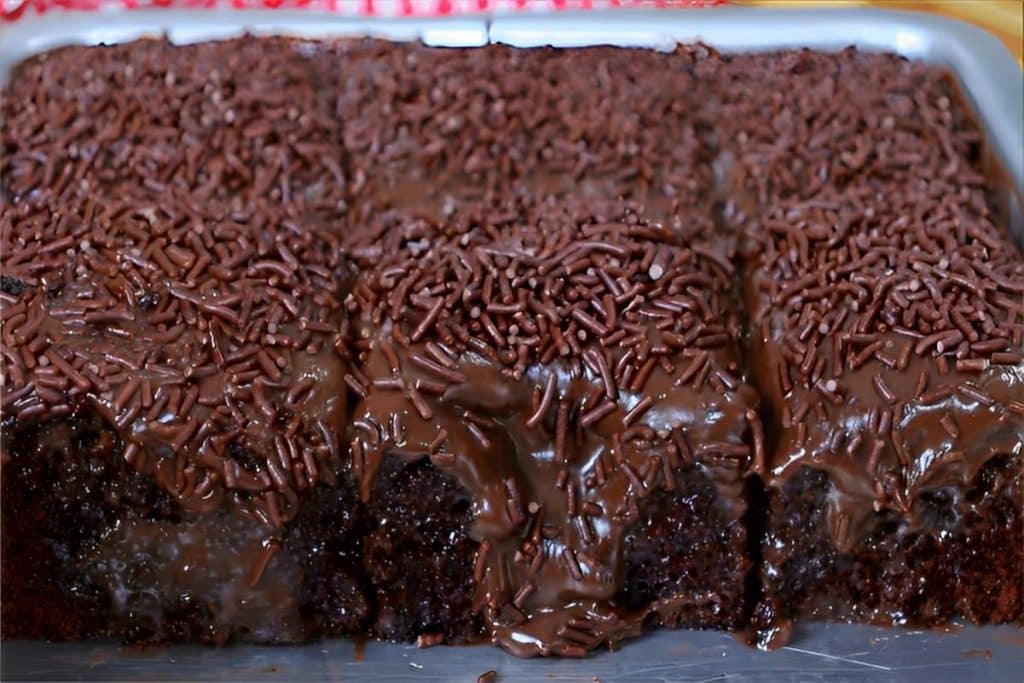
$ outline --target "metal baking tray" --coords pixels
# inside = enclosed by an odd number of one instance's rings
[[[791,644],[771,654],[753,650],[723,632],[661,631],[623,644],[616,653],[601,652],[583,660],[547,659],[519,660],[488,646],[431,648],[372,642],[360,645],[342,639],[297,646],[234,645],[219,649],[196,646],[137,648],[110,642],[60,643],[9,641],[0,642],[0,676],[4,681],[27,680],[474,681],[486,671],[497,671],[499,681],[701,681],[735,679],[762,681],[1017,681],[1024,681],[1024,628],[954,626],[945,631],[918,631],[843,624],[801,623]],[[853,44],[865,50],[890,51],[951,68],[986,130],[999,203],[1020,242],[1024,186],[1024,81],[1017,63],[996,38],[973,25],[923,14],[869,9],[787,9],[725,8],[683,12],[624,10],[404,19],[343,16],[309,10],[264,10],[110,9],[93,12],[52,12],[0,25],[0,83],[19,59],[62,45],[112,43],[166,33],[173,42],[191,42],[251,33],[317,37],[367,35],[445,46],[474,46],[496,41],[518,46],[607,44],[665,49],[677,42],[703,41],[725,52],[801,47],[834,50]]]

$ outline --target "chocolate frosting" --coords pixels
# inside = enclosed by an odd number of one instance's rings
[[[5,286],[0,294],[3,309],[4,409],[22,422],[60,417],[88,404],[102,415],[125,444],[124,459],[153,477],[187,509],[208,513],[228,499],[247,515],[279,528],[294,515],[302,492],[317,484],[328,460],[339,459],[347,397],[339,388],[346,370],[342,300],[352,273],[340,255],[338,234],[324,219],[344,206],[345,182],[338,165],[337,123],[322,116],[328,103],[314,85],[322,75],[292,40],[250,40],[176,48],[161,40],[107,48],[68,48],[55,59],[34,59],[20,65],[4,98],[4,191],[0,203],[0,249]],[[44,88],[49,115],[40,118],[34,87]],[[247,62],[247,81],[235,82],[238,60]],[[85,62],[89,69],[61,67]]]
[[[667,624],[689,607],[720,604],[720,587],[707,586],[627,607],[622,602],[627,535],[693,471],[712,482],[725,522],[745,528],[745,477],[752,472],[776,489],[806,466],[829,473],[829,523],[835,548],[850,551],[872,528],[877,510],[897,511],[910,532],[924,526],[917,504],[927,491],[961,489],[992,458],[1024,450],[1024,260],[993,217],[979,160],[980,135],[942,70],[878,55],[796,52],[722,57],[699,45],[663,53],[607,48],[526,51],[494,45],[467,53],[367,40],[327,43],[247,38],[180,48],[156,40],[109,48],[72,48],[20,65],[0,105],[5,150],[0,161],[0,301],[4,426],[59,425],[90,410],[111,427],[102,456],[115,477],[123,460],[175,502],[172,514],[120,513],[73,562],[113,598],[115,616],[161,617],[150,591],[198,596],[217,604],[215,623],[275,641],[308,636],[293,587],[318,581],[302,554],[328,553],[315,537],[326,516],[343,528],[330,547],[353,548],[377,480],[397,464],[428,461],[470,494],[476,607],[494,641],[517,655],[578,654],[638,633],[653,614]],[[371,606],[360,592],[355,614],[343,615],[344,628],[362,628]],[[354,568],[332,591],[360,591]],[[51,440],[70,453],[75,447],[58,427]],[[765,399],[763,427],[753,383]],[[363,503],[347,499],[353,482]]]
[[[730,277],[704,249],[678,246],[671,234],[623,215],[620,224],[604,224],[602,242],[580,242],[587,231],[603,225],[570,212],[562,202],[518,206],[524,220],[497,232],[470,219],[435,226],[419,219],[390,227],[373,256],[355,247],[362,273],[349,300],[363,348],[353,373],[363,376],[354,413],[353,466],[363,497],[368,496],[383,457],[430,458],[435,466],[453,475],[474,496],[472,536],[480,542],[476,564],[477,600],[497,643],[519,655],[580,653],[638,630],[645,614],[625,614],[613,601],[623,582],[622,534],[639,519],[644,500],[654,489],[674,490],[674,468],[696,460],[736,520],[745,512],[741,472],[754,465],[750,419],[759,431],[753,392],[735,376],[737,327],[726,306]],[[589,286],[589,299],[608,304],[590,314],[577,303],[589,300],[557,292],[558,283]],[[641,269],[645,253],[661,250],[678,268],[673,287],[651,257]],[[699,316],[670,314],[661,326],[651,321],[672,296],[683,309],[703,312]],[[536,327],[532,342],[509,354],[517,335]],[[621,344],[623,325],[640,332],[631,343]],[[577,256],[587,259],[587,267],[561,270]],[[592,272],[606,269],[607,282]]]
[[[833,57],[809,53],[737,57],[724,70],[747,83],[762,79],[765,85],[720,90],[715,100],[725,128],[716,169],[722,192],[729,197],[725,218],[744,233],[745,303],[750,315],[752,369],[771,416],[775,438],[767,474],[768,486],[779,487],[804,466],[827,470],[833,488],[829,497],[830,526],[835,547],[848,552],[874,527],[881,509],[895,511],[905,519],[900,533],[922,529],[918,500],[925,491],[961,489],[992,457],[1020,454],[1024,440],[1024,304],[1024,259],[990,212],[977,147],[979,132],[954,104],[957,95],[943,72],[890,58],[847,51]],[[775,116],[766,122],[761,108],[770,104]]]

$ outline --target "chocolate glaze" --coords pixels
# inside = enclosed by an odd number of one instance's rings
[[[961,556],[973,536],[1004,533],[1006,538],[1019,539],[1021,503],[1001,498],[1020,487],[1021,472],[1012,468],[1024,448],[1024,306],[1024,259],[996,220],[981,167],[980,136],[944,72],[886,56],[870,56],[848,50],[834,57],[807,52],[737,57],[721,73],[737,87],[719,90],[713,106],[723,120],[716,169],[721,192],[727,199],[725,218],[744,233],[745,307],[749,312],[754,381],[765,400],[774,437],[767,472],[771,520],[764,543],[766,599],[761,608],[762,642],[776,648],[785,637],[784,615],[818,614],[893,622],[935,623],[960,611],[973,619],[1013,619],[1021,607],[1012,592],[993,590]],[[970,576],[977,590],[958,592],[957,605],[918,606],[930,597],[928,580],[948,575]],[[892,598],[903,589],[896,566],[879,557],[915,556],[930,542],[936,566],[907,567],[922,596]],[[994,495],[968,502],[966,492],[979,485],[990,462],[1010,483],[989,483]],[[1017,548],[992,552],[993,575],[1020,574]],[[818,490],[808,469],[824,472],[824,529],[816,528]],[[955,519],[941,527],[935,517],[935,499]],[[828,580],[850,584],[830,590]],[[987,606],[984,595],[1003,596]]]
[[[802,108],[823,93],[807,93],[804,83],[837,67],[847,72],[848,84],[832,85],[836,111],[870,120],[888,118],[878,129],[860,133],[859,153],[845,152],[822,158],[822,176],[836,178],[831,184],[799,188],[787,172],[788,158],[772,155],[737,157],[740,151],[727,144],[718,163],[719,180],[738,201],[728,218],[744,230],[747,279],[743,295],[751,317],[753,366],[757,384],[773,414],[776,436],[767,482],[777,488],[804,465],[824,468],[830,475],[833,542],[848,551],[872,528],[872,513],[887,507],[907,515],[907,530],[919,529],[914,503],[922,491],[967,484],[991,457],[1021,453],[1024,430],[1022,398],[1024,310],[1018,303],[1024,288],[1024,262],[1006,233],[994,223],[986,201],[973,123],[950,111],[953,95],[941,74],[883,57],[869,57],[847,52],[834,61],[807,54],[800,70],[779,69],[771,59],[743,58],[736,69],[770,70],[765,77],[802,84],[781,107],[777,125],[789,135],[783,145],[808,135],[799,125]],[[902,154],[916,154],[925,168],[937,169],[927,185],[918,181],[924,171],[891,163]],[[879,81],[879,92],[846,91],[859,78]],[[838,148],[845,143],[828,128],[817,135]],[[852,124],[842,117],[836,129],[847,130]]]
[[[564,204],[551,202],[518,210],[527,219],[501,234],[457,220],[437,227],[413,220],[389,230],[376,258],[358,261],[363,271],[350,300],[359,316],[356,335],[365,341],[356,368],[365,377],[366,395],[354,409],[353,467],[363,496],[367,497],[383,458],[429,458],[436,467],[453,475],[473,495],[472,537],[479,541],[477,602],[497,643],[519,655],[579,653],[637,632],[647,613],[672,611],[672,604],[716,600],[714,591],[678,596],[631,615],[616,608],[614,599],[623,584],[623,534],[638,521],[647,496],[655,489],[675,487],[653,468],[674,469],[695,457],[704,475],[714,482],[728,518],[739,520],[745,510],[741,473],[752,464],[747,413],[757,400],[738,378],[728,387],[675,382],[696,357],[721,369],[736,366],[736,348],[727,344],[703,353],[697,344],[673,348],[667,356],[673,372],[654,364],[641,387],[621,377],[612,388],[615,398],[606,404],[608,388],[590,354],[608,353],[607,366],[629,365],[634,348],[586,341],[549,360],[544,348],[556,348],[550,332],[534,348],[521,347],[535,359],[498,361],[499,348],[436,330],[472,323],[476,309],[502,310],[479,293],[483,277],[498,276],[500,265],[477,270],[476,255],[486,252],[492,261],[515,257],[520,266],[514,280],[525,300],[531,278],[560,326],[568,323],[571,300],[548,294],[552,279],[542,266],[548,259],[538,230],[550,231],[552,243],[572,244],[556,236],[586,230],[588,219],[567,213]],[[608,233],[608,245],[624,244],[614,266],[626,269],[640,261],[647,245],[663,244],[670,260],[690,250],[674,245],[670,234],[640,230],[633,239]],[[433,303],[413,304],[389,295],[415,280],[430,282],[437,298],[450,289],[456,296],[432,318]],[[729,281],[706,256],[680,266],[679,275],[713,274],[713,286],[727,291]],[[445,264],[453,248],[460,248],[467,275],[472,268],[478,274],[463,283]],[[621,283],[626,290],[634,283],[658,302],[657,280],[644,271]],[[617,304],[617,315],[637,320],[631,311],[642,298],[639,292]],[[646,342],[657,347],[661,333],[653,324],[641,322]],[[708,322],[725,302],[706,289]],[[599,419],[586,420],[594,406],[609,406]],[[593,268],[611,267],[609,258],[595,257]],[[642,400],[644,412],[625,418]],[[607,310],[596,318],[615,325]],[[437,392],[423,389],[442,380]],[[686,443],[683,454],[675,444],[680,439]],[[399,283],[388,274],[401,271]]]
[[[293,640],[351,632],[434,644],[486,635],[515,655],[581,655],[657,624],[736,628],[745,619],[746,523],[770,511],[749,508],[744,478],[763,477],[773,506],[788,494],[826,500],[827,555],[848,555],[894,519],[899,532],[880,546],[899,553],[937,530],[925,503],[936,490],[959,498],[987,489],[994,495],[954,506],[987,539],[1019,538],[1020,511],[1002,499],[1021,489],[1019,465],[1024,437],[1024,264],[989,207],[979,150],[981,138],[942,70],[883,56],[795,52],[725,57],[699,45],[665,53],[618,49],[453,51],[373,41],[323,43],[248,38],[177,48],[156,40],[109,48],[70,48],[20,65],[1,103],[0,228],[3,381],[4,563],[4,628],[47,638],[110,634],[134,640]],[[1013,590],[995,590],[972,568],[980,600],[963,599],[973,620],[1024,615]],[[769,513],[818,522],[799,502]],[[790,549],[782,547],[764,566],[778,572]],[[763,427],[746,369],[765,400]],[[636,566],[652,556],[665,568],[660,575]],[[82,511],[82,529],[68,530],[71,509]],[[979,545],[955,545],[973,558]]]

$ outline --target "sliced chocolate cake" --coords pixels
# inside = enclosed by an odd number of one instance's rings
[[[336,479],[347,422],[343,301],[352,273],[340,250],[339,229],[325,229],[325,211],[343,211],[344,184],[317,160],[329,154],[336,124],[317,119],[313,72],[299,67],[297,43],[245,40],[180,48],[155,40],[113,48],[72,48],[20,65],[3,100],[3,197],[0,201],[3,328],[3,630],[5,637],[79,637],[106,633],[132,640],[202,639],[222,642],[233,634],[261,640],[297,640],[307,636],[299,614],[309,579],[281,547],[295,540],[282,533],[311,492],[330,485],[334,496],[346,495]],[[345,534],[355,511],[346,511],[307,530],[303,547]],[[319,579],[326,583],[345,581],[328,575],[345,563],[332,559]],[[334,608],[317,600],[313,611]]]
[[[737,198],[730,216],[745,230],[745,304],[750,315],[752,368],[771,417],[774,446],[766,473],[769,507],[761,574],[765,598],[759,618],[780,629],[790,617],[811,616],[936,626],[959,614],[978,623],[1021,619],[1024,578],[1024,530],[1022,464],[1024,453],[1024,260],[990,211],[985,177],[978,171],[980,135],[964,112],[946,73],[891,57],[845,52],[837,56],[797,53],[735,58],[719,73],[732,74],[729,88],[722,90],[723,147],[728,191]]]
[[[732,300],[732,265],[716,247],[697,242],[682,243],[668,228],[648,222],[623,202],[548,200],[459,209],[441,225],[396,210],[357,238],[352,250],[360,274],[347,301],[355,339],[352,465],[360,491],[396,545],[381,561],[399,568],[384,581],[376,581],[377,560],[364,558],[381,599],[419,587],[420,601],[465,600],[466,629],[486,629],[497,643],[517,654],[576,654],[639,632],[644,623],[732,628],[742,624],[747,570],[744,477],[763,455],[755,396],[743,381],[738,350],[739,322]],[[398,477],[415,477],[424,496],[446,477],[469,494],[447,508],[430,507],[411,521],[390,497]],[[424,536],[462,539],[443,556],[417,539]],[[393,615],[382,611],[378,628],[391,635]],[[461,580],[454,593],[433,577]],[[460,621],[438,627],[461,634]],[[424,628],[426,624],[405,619],[406,628]]]
[[[978,623],[1024,621],[1024,259],[995,210],[993,182],[982,172],[982,138],[946,71],[881,54],[793,52],[724,56],[700,45],[663,52],[609,48],[520,50],[502,46],[457,50],[371,40],[314,41],[248,37],[179,47],[162,40],[56,50],[19,64],[0,98],[0,541],[3,638],[293,642],[342,635],[436,644],[490,640],[518,655],[580,655],[656,626],[759,630],[765,647],[782,643],[793,619],[811,617],[934,626],[962,616]]]

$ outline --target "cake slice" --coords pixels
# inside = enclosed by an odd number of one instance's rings
[[[773,446],[766,473],[768,508],[761,575],[764,598],[756,618],[765,646],[783,643],[791,619],[809,616],[889,624],[940,625],[960,615],[978,624],[1020,620],[1024,579],[1024,528],[1022,468],[1024,441],[1024,259],[989,210],[985,177],[978,172],[980,135],[962,109],[945,71],[895,58],[847,51],[835,56],[795,53],[738,58],[727,67],[735,81],[720,112],[731,131],[723,138],[722,167],[735,201],[729,213],[745,232],[745,304],[750,316],[752,368],[769,415]]]
[[[787,204],[789,221],[799,212],[799,223],[790,230],[779,229],[756,261],[751,298],[759,325],[751,355],[759,362],[758,384],[778,421],[774,455],[768,470],[769,516],[763,547],[764,617],[816,616],[901,624],[937,625],[961,615],[976,623],[1000,623],[1020,618],[1024,543],[1022,513],[1022,445],[1024,441],[1024,367],[1021,362],[1023,268],[1015,247],[986,225],[961,245],[929,252],[912,231],[895,227],[837,237],[832,218]],[[808,261],[796,264],[783,255],[800,229],[808,246]],[[925,229],[925,239],[942,240],[942,231]],[[872,265],[852,271],[847,266],[870,260]]]
[[[341,387],[347,363],[335,347],[343,326],[342,298],[350,275],[335,243],[313,231],[291,230],[271,213],[222,221],[204,229],[174,218],[175,202],[145,211],[117,204],[51,207],[4,203],[0,214],[3,257],[4,461],[3,467],[4,629],[6,636],[114,634],[131,640],[222,639],[234,634],[266,640],[303,638],[293,588],[299,568],[274,559],[282,544],[281,529],[295,516],[305,496],[321,483],[332,484],[348,407]],[[84,595],[98,614],[82,632],[60,622]],[[168,623],[179,608],[198,620],[181,633]]]
[[[747,569],[745,476],[765,457],[755,399],[739,368],[739,325],[732,298],[732,267],[724,243],[685,242],[620,201],[522,201],[462,207],[440,224],[396,209],[360,231],[349,249],[361,272],[346,303],[354,328],[352,469],[362,499],[372,511],[364,561],[380,609],[376,631],[393,638],[461,638],[482,632],[516,655],[579,655],[657,624],[734,629],[743,623]],[[407,503],[409,486],[419,491],[420,502]],[[374,552],[380,535],[388,552]]]
[[[519,49],[497,45],[471,49],[433,48],[415,44],[368,40],[334,42],[329,48],[342,75],[334,112],[345,122],[345,149],[351,164],[352,210],[358,222],[367,223],[372,213],[393,208],[410,209],[439,222],[463,201],[502,201],[514,197],[626,198],[643,207],[647,218],[691,235],[710,229],[712,173],[702,130],[693,125],[701,98],[693,66],[709,54],[704,48],[681,46],[669,53],[604,47],[572,49]]]
[[[131,641],[294,641],[322,633],[357,632],[369,609],[358,576],[357,497],[340,473],[347,413],[344,297],[352,274],[338,247],[345,186],[337,170],[337,124],[321,116],[316,63],[295,41],[246,39],[184,47],[148,40],[116,47],[64,49],[20,64],[4,94],[0,213],[0,304],[3,312],[2,627],[4,637],[65,638],[111,636]]]

